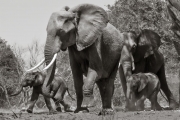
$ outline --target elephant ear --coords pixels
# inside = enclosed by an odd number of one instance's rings
[[[147,76],[142,73],[139,74],[140,80],[140,84],[138,90],[138,92],[140,92],[145,88],[148,83],[148,79]]]
[[[105,28],[108,22],[108,18],[107,14],[104,9],[95,5],[87,4],[81,4],[69,10],[71,11],[75,13],[76,13],[77,30],[76,41],[78,51],[80,51],[91,45],[99,38],[102,33],[103,28]]]
[[[42,85],[44,82],[45,77],[44,76],[41,72],[35,72],[34,81],[35,79],[33,86],[35,86]]]
[[[137,56],[143,57],[141,58],[146,58],[151,55],[154,54],[154,51],[158,50],[159,47],[161,43],[161,39],[160,41],[161,37],[158,34],[151,30],[145,29],[144,30],[143,29],[138,37],[138,45],[137,49],[135,53],[140,54],[138,55]],[[136,54],[135,56],[134,54],[135,59],[136,59]],[[136,61],[138,60],[136,60],[134,60]]]

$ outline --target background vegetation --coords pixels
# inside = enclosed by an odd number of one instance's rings
[[[175,95],[177,101],[178,99],[178,70],[179,66],[178,55],[175,48],[178,48],[176,44],[179,44],[179,39],[177,39],[175,35],[170,30],[171,22],[167,13],[167,7],[166,9],[167,3],[163,0],[118,0],[112,6],[108,5],[108,7],[111,11],[109,18],[111,23],[118,29],[122,32],[125,31],[134,31],[138,34],[142,29],[149,29],[153,30],[159,34],[162,38],[162,44],[160,47],[160,51],[164,54],[166,66],[166,70],[167,80],[170,87]],[[22,94],[18,96],[21,100],[17,99],[17,97],[10,98],[8,97],[7,93],[12,93],[12,92],[21,80],[20,78],[24,70],[29,68],[33,66],[43,58],[43,45],[39,45],[37,40],[33,42],[28,48],[20,48],[16,45],[12,46],[8,46],[6,40],[0,39],[0,91],[0,107],[9,107],[13,105],[18,106],[22,106],[22,103],[27,103],[28,96],[31,92],[31,90],[25,90]],[[58,56],[57,69],[58,67],[58,73],[67,83],[71,94],[75,97],[74,87],[70,69],[69,62],[68,51],[64,52],[61,52]],[[115,90],[113,102],[114,106],[120,106],[124,105],[124,96],[119,79],[119,75],[117,73],[117,78],[115,82]],[[101,107],[99,91],[97,87],[94,88],[95,103],[98,103],[97,107]],[[41,107],[45,105],[41,97],[37,105],[37,106]],[[159,97],[159,101],[162,101],[164,105],[164,99],[161,97]],[[70,98],[65,98],[72,103],[75,104],[75,102],[72,102]],[[174,11],[179,18],[178,13],[174,8]]]

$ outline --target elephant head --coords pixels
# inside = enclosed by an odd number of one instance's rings
[[[44,75],[40,72],[36,71],[38,72],[34,72],[25,74],[25,76],[23,78],[22,82],[21,82],[19,90],[15,93],[14,93],[9,96],[14,96],[20,94],[23,89],[23,87],[28,87],[29,86],[30,87],[42,85],[44,81],[45,77],[45,75]]]
[[[130,78],[129,76],[128,82],[129,84],[127,88],[130,90],[127,90],[135,93],[138,93],[142,91],[146,86],[148,82],[148,80],[147,76],[142,73],[137,73],[139,74],[133,74]],[[132,95],[128,94],[130,98],[132,97],[130,96]]]
[[[107,17],[108,19],[107,14],[104,9],[101,8],[97,6],[89,4],[82,4],[73,8],[65,7],[61,10],[57,12],[52,13],[47,26],[47,35],[44,53],[45,57],[45,61],[47,66],[47,76],[43,85],[43,94],[50,97],[50,83],[52,82],[54,75],[56,64],[56,60],[52,57],[55,55],[61,50],[63,51],[67,49],[70,45],[75,47],[77,51],[81,51],[94,43],[101,34],[102,33],[102,29],[106,26],[108,22]]]
[[[148,57],[153,54],[154,54],[154,51],[158,50],[158,49],[161,44],[161,40],[160,40],[161,38],[157,33],[151,30],[145,29],[143,31],[142,29],[140,33],[137,37],[137,48],[135,52],[133,53],[134,61],[135,62],[137,62],[143,59]]]
[[[129,105],[129,110],[135,110],[135,103],[137,98],[136,97],[147,85],[148,84],[148,80],[147,76],[141,73],[137,73],[139,74],[133,74],[128,78],[127,83],[127,96],[128,100],[127,98]]]

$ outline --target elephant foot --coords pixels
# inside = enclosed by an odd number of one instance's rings
[[[96,105],[95,100],[91,101],[90,102],[87,106],[87,108],[95,107]]]
[[[62,112],[61,107],[57,107],[56,109],[58,112]]]
[[[111,108],[105,108],[107,109],[102,109],[99,113],[98,115],[113,115],[114,114],[114,110]]]
[[[125,107],[124,112],[131,111],[137,111],[137,109],[135,108],[131,108]]]
[[[160,111],[163,110],[162,106],[161,108],[156,108],[150,110],[156,111]]]
[[[156,105],[154,110],[161,111],[159,110],[163,110],[163,107],[162,107],[158,104]]]
[[[64,111],[67,112],[74,112],[74,108],[69,106],[65,106],[67,107],[64,107]]]
[[[139,107],[138,106],[137,111],[144,111],[145,110],[144,107]],[[135,110],[134,109],[134,111],[135,111]]]
[[[94,96],[92,95],[88,96],[89,97],[85,96],[84,96],[82,104],[82,107],[88,107],[94,100]]]
[[[30,109],[25,110],[29,113],[33,113],[33,111],[34,110]]]
[[[81,111],[84,113],[88,113],[90,111],[86,108],[88,107],[81,107],[79,108],[75,108],[77,109],[73,112],[76,113],[77,113]]]
[[[137,106],[133,105],[126,104],[125,108],[125,112],[128,111],[136,111],[136,107]]]
[[[49,110],[49,115],[56,114],[58,112],[53,109],[51,110]]]
[[[169,106],[170,109],[175,110],[179,108],[179,105],[175,100],[171,100]]]

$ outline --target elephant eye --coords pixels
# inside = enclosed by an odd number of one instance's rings
[[[70,20],[68,19],[67,19],[63,22],[66,23]]]

